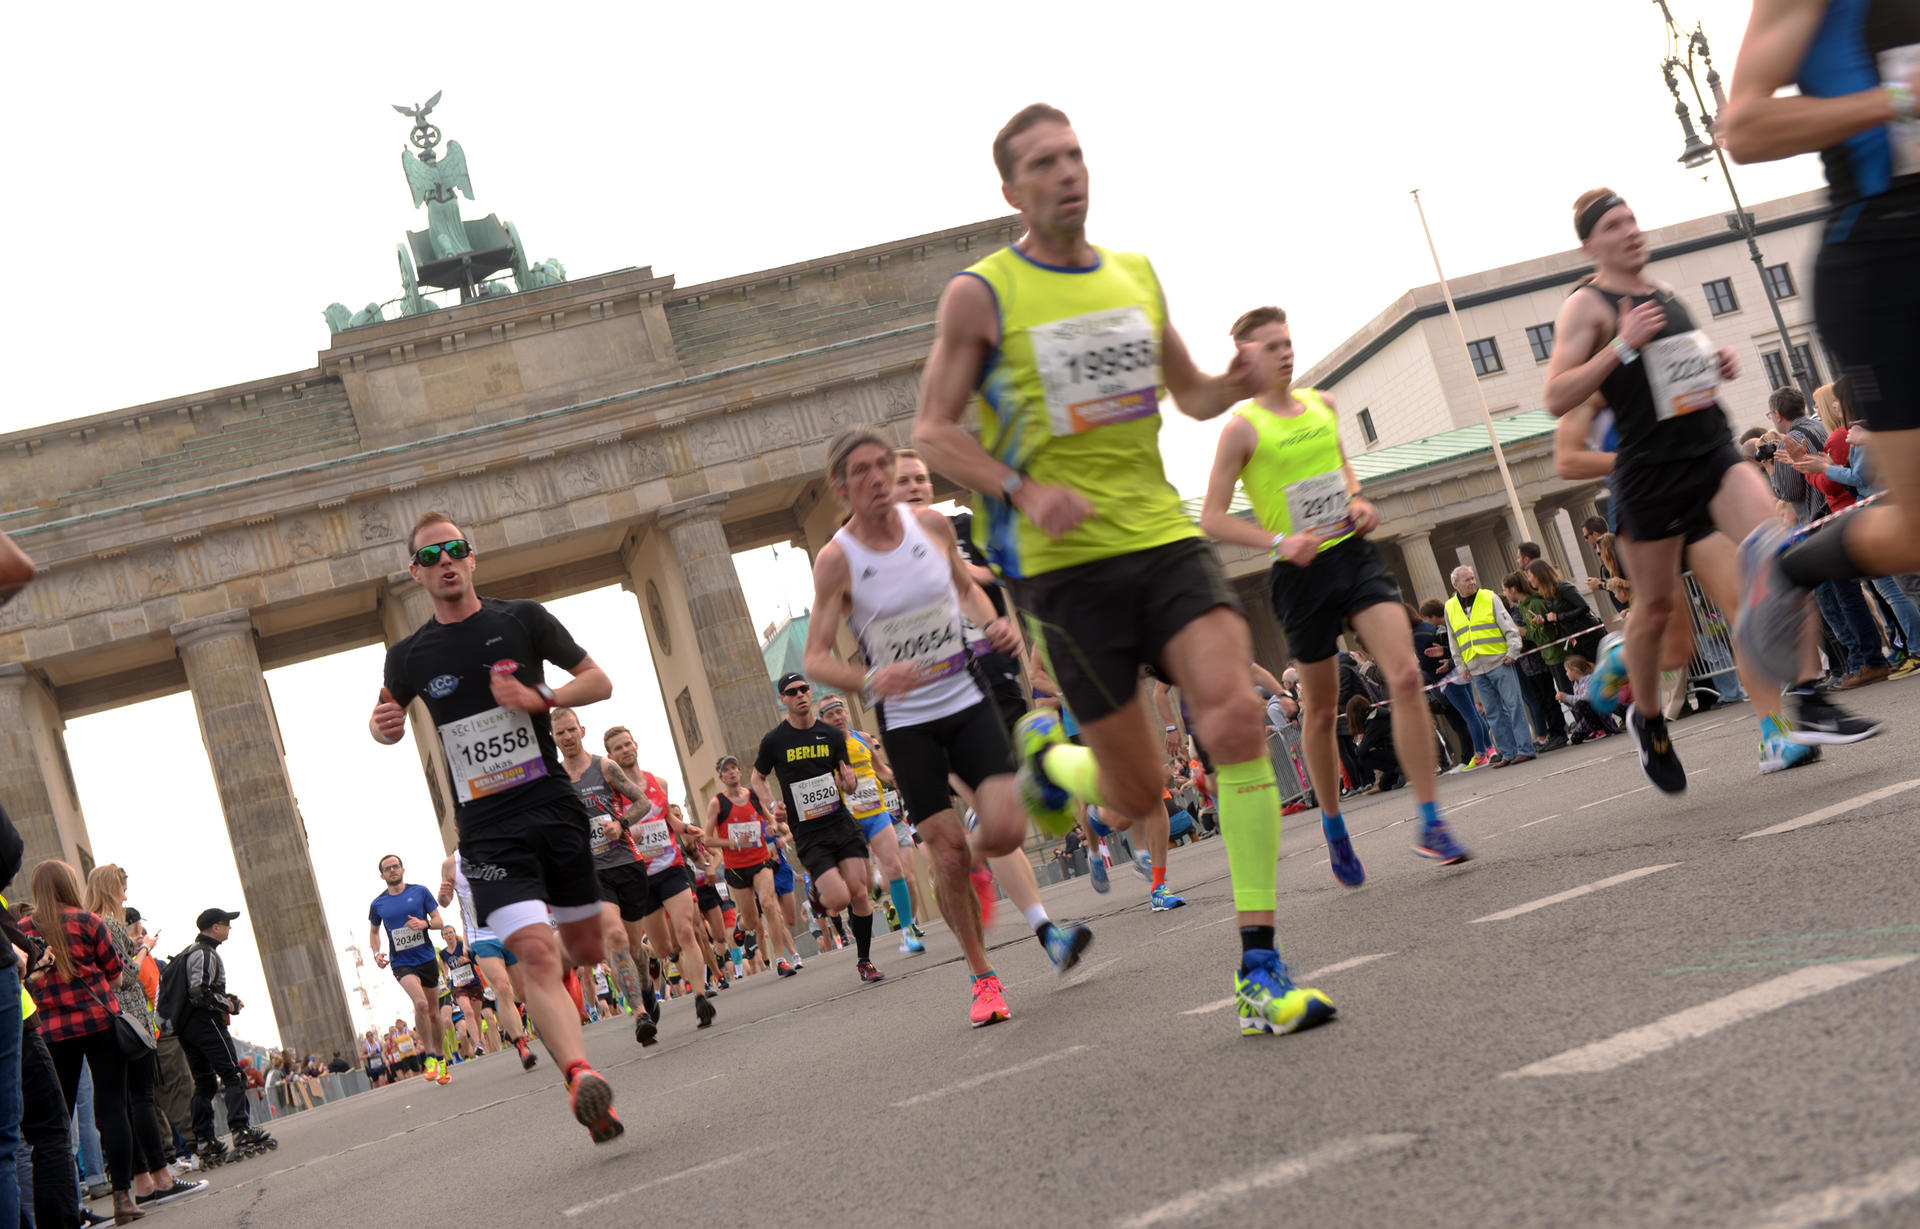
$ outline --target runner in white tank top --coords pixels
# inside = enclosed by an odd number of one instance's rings
[[[896,780],[933,863],[940,911],[962,948],[974,980],[970,1021],[977,1027],[1011,1015],[987,954],[969,872],[978,859],[1017,851],[1027,832],[1010,745],[997,707],[976,680],[961,616],[970,618],[996,648],[1012,649],[1018,636],[969,575],[947,519],[930,509],[910,509],[893,504],[895,461],[890,443],[869,430],[845,431],[828,444],[828,480],[853,515],[815,559],[816,594],[802,669],[815,683],[864,692],[879,703],[881,724]],[[950,773],[974,791],[978,821],[971,835],[953,807],[948,781]],[[835,655],[834,645],[843,618],[853,630],[872,669],[866,673]]]
[[[466,942],[483,979],[495,993],[497,1027],[518,1052],[524,1069],[531,1070],[537,1063],[537,1057],[529,1047],[517,1004],[524,1002],[524,989],[519,976],[512,967],[518,962],[493,932],[478,924],[471,886],[466,877],[460,853],[456,852],[443,859],[441,881],[436,899],[443,909],[458,900]],[[485,1038],[490,1048],[499,1048],[499,1033]]]

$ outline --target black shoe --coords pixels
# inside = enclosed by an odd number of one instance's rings
[[[1565,736],[1556,734],[1549,736],[1545,743],[1540,746],[1539,751],[1543,753],[1559,749],[1569,745],[1568,740]]]
[[[157,1190],[146,1195],[138,1195],[134,1197],[136,1205],[144,1207],[161,1204],[185,1198],[203,1191],[210,1184],[206,1179],[198,1180],[176,1180],[173,1186],[163,1191]]]
[[[1670,735],[1664,718],[1643,719],[1636,706],[1628,715],[1628,725],[1636,740],[1643,772],[1651,783],[1664,793],[1675,794],[1684,792],[1687,786],[1685,771],[1673,749]]]
[[[1792,691],[1794,710],[1785,734],[1790,741],[1810,746],[1846,744],[1865,740],[1881,732],[1883,725],[1853,716],[1834,704],[1820,691]]]
[[[704,994],[697,994],[694,999],[694,1005],[698,1022],[696,1027],[702,1029],[710,1027],[717,1013],[709,997]]]
[[[635,1039],[643,1047],[650,1046],[657,1043],[657,1026],[649,1014],[642,1013],[635,1017]]]

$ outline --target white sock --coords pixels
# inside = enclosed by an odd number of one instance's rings
[[[1036,902],[1024,910],[1025,917],[1031,926],[1037,929],[1050,921],[1050,917],[1042,904]]]

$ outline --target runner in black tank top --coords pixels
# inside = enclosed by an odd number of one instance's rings
[[[1710,524],[1737,542],[1761,534],[1772,524],[1774,494],[1761,473],[1734,448],[1717,396],[1719,383],[1738,375],[1732,350],[1714,350],[1669,289],[1647,278],[1648,247],[1631,208],[1611,189],[1594,189],[1574,202],[1575,232],[1597,269],[1591,283],[1571,294],[1559,314],[1545,392],[1547,407],[1559,417],[1601,396],[1615,413],[1621,438],[1612,486],[1623,566],[1635,585],[1634,613],[1623,640],[1604,649],[1597,673],[1618,673],[1623,663],[1636,699],[1627,720],[1648,779],[1666,794],[1684,791],[1687,779],[1660,714],[1660,644],[1671,620],[1686,617],[1680,569],[1685,539]]]
[[[1746,592],[1735,635],[1753,654],[1778,672],[1794,660],[1796,631],[1810,589],[1823,582],[1902,574],[1920,568],[1920,344],[1920,142],[1915,96],[1920,89],[1920,5],[1911,0],[1772,0],[1756,8],[1741,49],[1729,100],[1716,131],[1728,152],[1741,162],[1773,160],[1819,149],[1828,180],[1831,212],[1813,278],[1815,320],[1843,370],[1835,390],[1852,423],[1869,428],[1874,473],[1885,492],[1873,506],[1857,509],[1789,548],[1786,534],[1772,534],[1742,553]],[[1795,705],[1802,740],[1845,743],[1869,736],[1879,728],[1826,708],[1811,689]],[[1788,85],[1798,86],[1798,97],[1775,98]]]

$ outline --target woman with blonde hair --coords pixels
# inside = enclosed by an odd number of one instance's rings
[[[174,1179],[164,1145],[168,1132],[162,1132],[154,1098],[158,1070],[157,1053],[151,1051],[126,1062],[127,1095],[126,1107],[134,1155],[132,1190],[136,1203],[142,1205],[175,1199],[204,1187],[207,1182],[177,1183]],[[114,985],[120,1015],[151,1039],[157,1038],[158,1022],[148,1006],[145,989],[139,978],[144,948],[128,931],[125,909],[129,879],[124,869],[115,864],[102,864],[88,875],[83,908],[102,920],[125,967]]]

